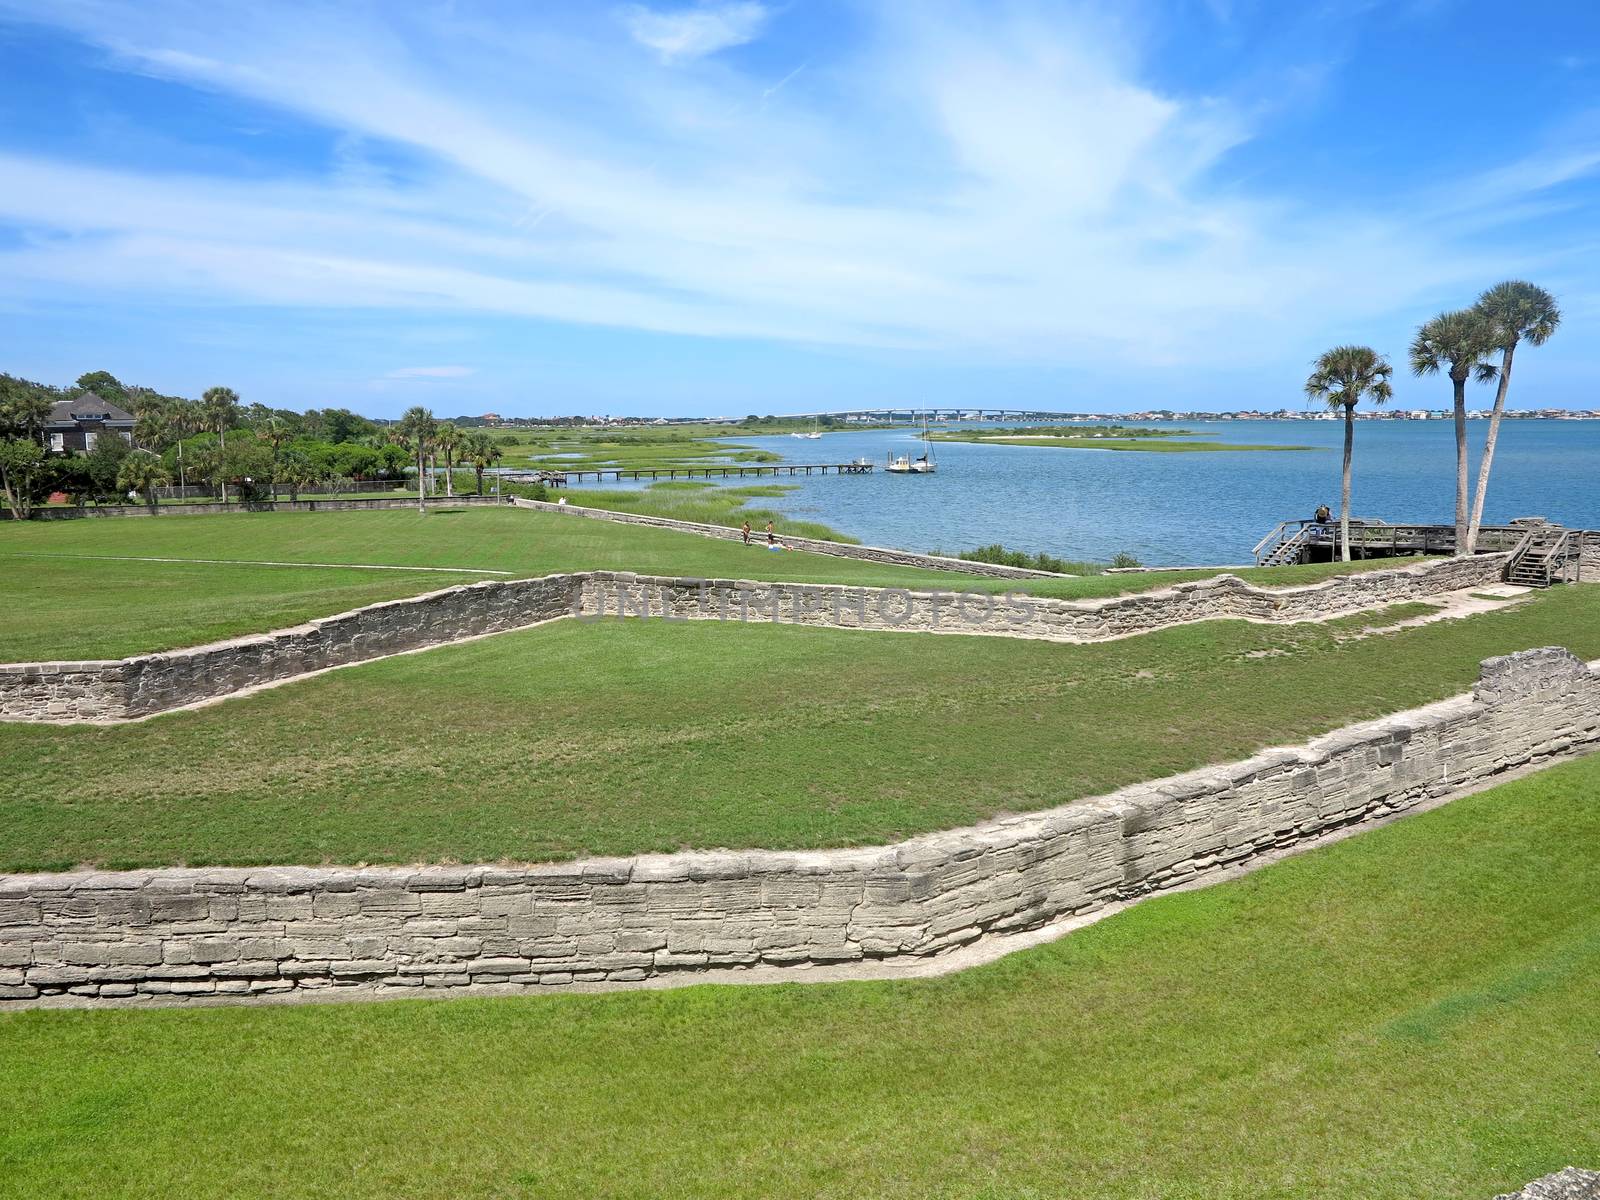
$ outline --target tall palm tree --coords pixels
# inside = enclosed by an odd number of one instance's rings
[[[1452,383],[1456,446],[1455,553],[1459,556],[1472,554],[1475,540],[1469,533],[1468,459],[1465,391],[1467,380],[1475,375],[1480,383],[1494,378],[1497,368],[1487,359],[1493,348],[1494,334],[1492,325],[1475,309],[1442,313],[1419,327],[1410,348],[1412,372],[1419,377],[1446,371]]]
[[[418,497],[419,513],[425,513],[426,464],[437,432],[437,423],[430,410],[421,406],[415,406],[407,410],[394,428],[395,433],[405,441],[415,458],[418,472]]]
[[[134,442],[137,447],[160,453],[172,443],[173,421],[169,406],[159,397],[152,394],[140,395],[135,409]]]
[[[227,503],[226,482],[226,429],[237,422],[240,409],[238,395],[232,388],[218,386],[207,389],[202,395],[201,404],[202,417],[209,428],[217,430],[219,440],[217,460],[222,502]]]
[[[277,497],[280,460],[284,446],[293,438],[294,433],[286,422],[274,415],[268,415],[258,425],[258,436],[270,445],[272,453],[272,497],[275,502]]]
[[[453,496],[452,468],[456,458],[456,452],[462,440],[462,432],[453,422],[445,421],[438,424],[434,441],[435,446],[443,456],[446,469],[445,483],[447,497]]]
[[[1351,490],[1351,468],[1353,453],[1353,412],[1363,396],[1375,405],[1383,405],[1392,395],[1390,380],[1392,368],[1382,355],[1367,346],[1344,345],[1331,349],[1320,356],[1305,384],[1305,393],[1311,401],[1323,403],[1333,410],[1344,410],[1344,446],[1340,514],[1340,542],[1343,561],[1350,562],[1349,514]]]
[[[481,430],[475,430],[468,433],[462,443],[463,461],[468,462],[473,466],[477,479],[477,494],[481,497],[484,493],[484,474],[487,469],[503,459],[503,451],[495,443],[489,434]]]
[[[1479,470],[1469,523],[1469,539],[1475,544],[1481,521],[1499,429],[1507,395],[1515,350],[1521,340],[1535,346],[1542,345],[1560,324],[1561,316],[1557,302],[1549,292],[1526,281],[1506,281],[1491,287],[1480,296],[1474,308],[1495,328],[1495,349],[1500,350],[1499,382]]]

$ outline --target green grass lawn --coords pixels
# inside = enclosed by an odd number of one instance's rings
[[[788,848],[880,843],[1005,812],[1037,809],[1301,739],[1342,725],[1464,692],[1484,657],[1554,643],[1600,658],[1600,588],[1560,587],[1498,612],[1352,639],[1371,616],[1286,628],[1216,621],[1103,644],[1068,646],[999,638],[935,637],[718,622],[572,621],[358,666],[215,706],[110,728],[0,724],[0,870],[61,869],[76,865],[536,860],[717,846]]]
[[[0,661],[117,657],[272,629],[364,604],[425,591],[485,576],[236,565],[116,561],[141,557],[475,568],[529,576],[569,570],[618,569],[647,573],[995,591],[1022,588],[1042,595],[1088,598],[1157,587],[1214,573],[1192,571],[1042,580],[995,580],[795,552],[775,553],[694,535],[508,508],[474,508],[416,513],[410,510],[310,513],[241,513],[207,516],[0,523]],[[1275,585],[1315,581],[1340,571],[1394,565],[1373,559],[1363,564],[1271,568],[1248,573],[1253,581]],[[668,503],[701,504],[702,490],[667,489]],[[795,532],[793,524],[779,520],[780,533]]]
[[[795,488],[779,483],[724,485],[704,481],[670,480],[635,489],[609,489],[585,488],[568,490],[564,494],[574,505],[734,527],[748,520],[754,530],[761,532],[769,519],[788,536],[809,537],[851,543],[858,541],[821,523],[794,520],[753,502],[780,497]]]
[[[1590,757],[1199,892],[1157,898],[1060,941],[951,978],[918,982],[690,988],[672,992],[268,1008],[0,1013],[0,1191],[16,1196],[451,1197],[979,1197],[1013,1200],[1092,1196],[1106,1200],[1404,1200],[1490,1197],[1568,1164],[1600,1164],[1600,1003],[1600,855],[1600,757]]]

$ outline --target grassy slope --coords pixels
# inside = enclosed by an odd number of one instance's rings
[[[782,484],[719,485],[703,481],[663,481],[641,489],[575,489],[565,493],[572,504],[737,528],[745,520],[759,533],[770,519],[787,536],[809,537],[849,543],[858,541],[820,523],[793,520],[774,510],[751,506],[752,502],[779,497],[795,488]]]
[[[1041,594],[1084,597],[1149,588],[1211,572],[1176,572],[1063,580],[1001,581],[792,552],[779,554],[691,535],[518,510],[493,508],[417,514],[411,511],[239,514],[152,519],[90,520],[0,524],[0,661],[108,657],[185,645],[291,624],[361,604],[439,588],[477,576],[317,570],[308,573],[289,568],[122,562],[50,555],[95,555],[470,567],[532,575],[580,569],[623,569],[651,573],[997,591],[1020,586]],[[1256,571],[1251,578],[1268,583],[1310,582],[1341,569],[1338,564]]]
[[[1060,646],[1004,639],[911,636],[718,623],[570,622],[352,668],[217,706],[114,728],[0,725],[0,870],[58,869],[89,860],[120,867],[139,864],[534,859],[713,846],[803,847],[881,842],[1009,811],[1037,809],[1255,751],[1466,690],[1484,656],[1558,643],[1600,658],[1600,588],[1565,587],[1496,613],[1349,640],[1362,616],[1330,626],[1271,627],[1219,621],[1093,646]]]
[[[255,1009],[0,1014],[0,1188],[19,1195],[340,1197],[876,1196],[1163,1200],[1488,1198],[1569,1163],[1600,1163],[1600,1014],[1592,984],[1600,970],[1600,858],[1577,849],[1600,842],[1600,757],[1592,757],[1204,891],[1158,898],[1057,943],[939,981],[764,988],[698,987],[675,992]]]

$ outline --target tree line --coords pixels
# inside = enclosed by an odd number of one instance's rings
[[[66,390],[0,373],[0,488],[13,515],[19,518],[57,492],[77,503],[104,503],[139,494],[153,508],[158,487],[206,486],[221,501],[275,499],[285,490],[293,501],[308,487],[372,480],[402,480],[414,465],[419,472],[419,493],[427,493],[433,466],[443,461],[446,494],[454,494],[450,471],[459,466],[475,470],[479,495],[484,491],[484,473],[504,456],[496,440],[483,430],[463,430],[448,422],[434,422],[420,441],[427,449],[420,458],[413,453],[423,421],[411,419],[387,427],[345,409],[296,411],[243,403],[231,387],[210,387],[196,400],[125,385],[104,370],[83,375]],[[86,453],[50,454],[43,444],[44,427],[53,404],[88,391],[134,415],[131,443],[117,436],[100,436]]]
[[[1470,555],[1476,546],[1516,350],[1520,344],[1543,345],[1560,325],[1561,315],[1554,296],[1530,282],[1515,280],[1500,283],[1484,291],[1471,307],[1439,314],[1418,327],[1409,349],[1410,368],[1416,377],[1446,375],[1452,384],[1456,463],[1455,484],[1455,554]],[[1309,400],[1344,414],[1344,445],[1339,525],[1343,561],[1350,561],[1349,519],[1355,407],[1364,399],[1376,406],[1391,400],[1393,367],[1383,355],[1366,345],[1345,345],[1332,348],[1318,358],[1304,388]],[[1498,384],[1474,488],[1469,481],[1466,387],[1469,381]]]

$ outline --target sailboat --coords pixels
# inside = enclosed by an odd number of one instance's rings
[[[808,432],[795,432],[791,434],[792,437],[805,440],[820,440],[822,436],[819,426],[820,424],[820,417],[814,417],[813,429]]]
[[[924,444],[923,454],[913,459],[908,453],[895,454],[891,453],[885,469],[887,473],[900,474],[930,474],[936,472],[936,464],[933,454],[933,445],[928,432],[926,412],[923,416],[922,440]]]

